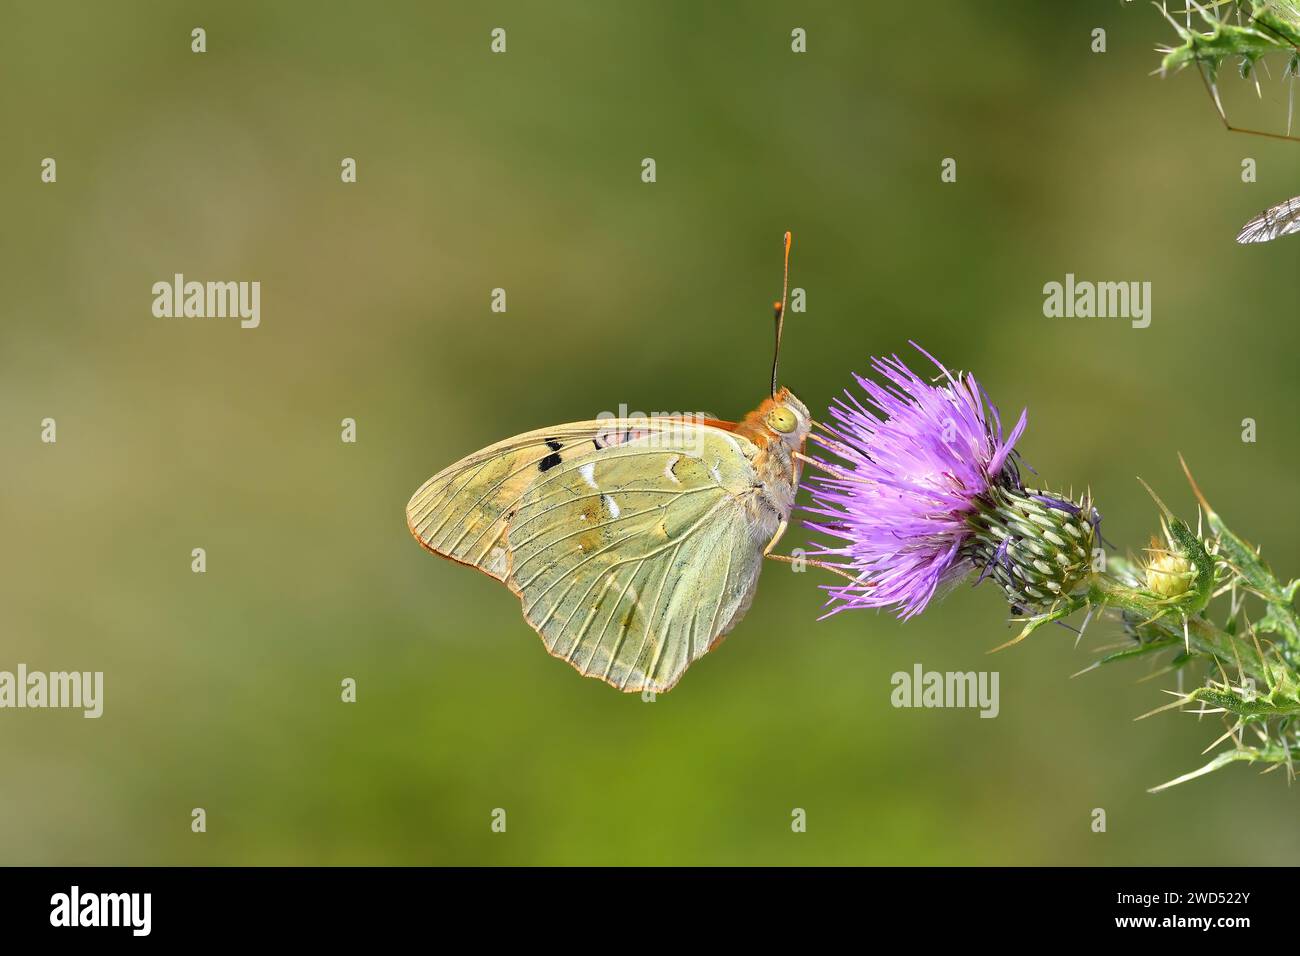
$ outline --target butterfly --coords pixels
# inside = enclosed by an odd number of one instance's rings
[[[502,582],[520,598],[524,618],[539,634],[548,653],[624,692],[663,692],[672,688],[691,664],[716,647],[746,613],[754,597],[764,556],[791,560],[771,552],[788,525],[800,477],[804,444],[813,422],[806,406],[776,379],[786,295],[785,287],[775,309],[776,335],[770,395],[738,422],[694,416],[604,418],[543,428],[510,438],[467,456],[428,479],[411,497],[406,510],[408,528],[424,549],[475,568]],[[791,236],[784,234],[786,287]]]
[[[1300,233],[1300,195],[1287,200],[1260,213],[1244,225],[1236,238],[1236,243],[1245,244],[1266,242],[1282,236]]]

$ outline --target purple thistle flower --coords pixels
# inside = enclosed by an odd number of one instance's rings
[[[858,576],[854,583],[829,587],[828,615],[847,609],[891,606],[904,620],[922,611],[941,586],[964,575],[973,565],[964,547],[974,532],[971,519],[996,486],[1020,488],[1013,448],[1027,424],[1027,409],[1004,440],[999,413],[970,373],[954,375],[914,342],[910,343],[939,369],[937,384],[931,384],[907,368],[897,356],[871,359],[881,382],[854,375],[866,395],[866,404],[849,391],[829,408],[833,423],[811,438],[838,460],[812,459],[824,473],[810,478],[814,505],[806,510],[821,517],[806,526],[845,542],[841,545],[823,547],[819,554],[841,559],[842,568]]]

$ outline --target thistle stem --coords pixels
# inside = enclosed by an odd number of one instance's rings
[[[1146,626],[1166,636],[1184,640],[1184,619],[1186,623],[1185,638],[1192,651],[1217,659],[1230,671],[1236,670],[1259,681],[1264,686],[1272,686],[1274,674],[1248,643],[1220,628],[1206,618],[1197,614],[1185,618],[1140,590],[1095,574],[1088,589],[1088,600],[1095,607],[1120,610],[1141,617]]]

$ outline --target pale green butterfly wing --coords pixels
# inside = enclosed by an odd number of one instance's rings
[[[689,665],[715,646],[747,610],[757,584],[764,547],[776,531],[780,518],[757,504],[761,484],[752,464],[759,450],[745,438],[708,425],[691,425],[569,458],[530,485],[518,501],[507,527],[508,586],[521,596],[524,615],[541,636],[549,652],[565,660],[586,676],[596,677],[624,691],[667,691]]]
[[[653,419],[577,422],[518,435],[472,454],[435,475],[417,490],[406,507],[408,527],[425,548],[447,558],[479,568],[502,582],[506,574],[505,528],[526,488],[565,458],[614,443],[627,436],[631,423],[644,430],[652,427]]]

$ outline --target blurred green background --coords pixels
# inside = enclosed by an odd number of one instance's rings
[[[984,652],[1011,636],[995,589],[961,589],[911,623],[866,611],[815,624],[823,578],[769,565],[752,611],[725,644],[652,705],[617,693],[547,656],[504,587],[423,552],[406,532],[402,508],[422,480],[463,455],[513,433],[619,408],[743,414],[764,397],[783,229],[795,231],[792,284],[807,289],[808,310],[788,322],[782,378],[816,411],[876,354],[919,342],[950,365],[975,371],[1006,414],[1031,409],[1022,451],[1049,485],[1093,489],[1115,544],[1141,548],[1157,518],[1136,474],[1186,515],[1194,509],[1175,457],[1183,451],[1215,506],[1284,573],[1296,574],[1298,239],[1236,248],[1235,230],[1256,211],[1300,191],[1300,146],[1224,133],[1196,76],[1150,77],[1171,30],[1147,4],[496,3],[489,5],[139,2],[7,4],[0,36],[2,72],[0,408],[5,556],[1,668],[104,670],[105,715],[96,722],[69,711],[0,712],[0,862],[14,864],[1287,864],[1299,850],[1296,789],[1239,766],[1158,796],[1144,790],[1194,767],[1220,725],[1172,713],[1135,724],[1132,718],[1168,700],[1139,664],[1067,679],[1091,659],[1059,628],[991,658]],[[998,669],[1002,714],[891,709],[890,675],[918,663],[935,670]],[[153,318],[151,285],[173,275],[262,282],[262,324]],[[1065,277],[1153,282],[1153,322],[1043,318],[1042,285]],[[1261,106],[1241,106],[1285,126],[1278,63]],[[508,53],[489,53],[489,30],[507,28]],[[58,184],[38,181],[43,157],[58,159]],[[58,444],[38,441],[42,418],[58,420]],[[358,183],[339,182],[342,157],[357,158]],[[340,703],[342,678],[358,680],[358,703]],[[207,809],[208,833],[190,832],[192,807]],[[942,158],[957,158],[958,182],[940,183]],[[344,416],[358,420],[357,444],[339,441]],[[189,52],[194,26],[207,29],[207,54]],[[507,289],[508,313],[489,311],[492,288]],[[1245,156],[1258,160],[1259,183],[1240,182]],[[640,182],[641,158],[657,159],[657,183]],[[190,572],[193,547],[207,549],[208,573]],[[792,28],[807,30],[808,53],[790,52]],[[1090,52],[1092,28],[1107,29],[1107,53]],[[1258,442],[1241,442],[1242,418],[1258,420]],[[793,807],[807,810],[808,832],[791,833]],[[1108,832],[1090,831],[1094,807],[1108,811]],[[496,807],[508,811],[506,834],[489,829]]]

